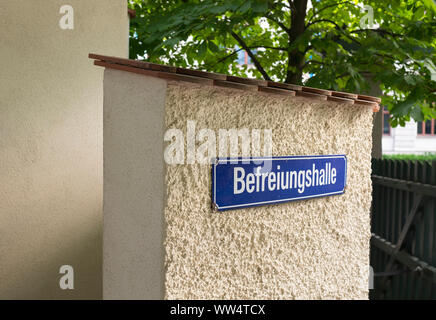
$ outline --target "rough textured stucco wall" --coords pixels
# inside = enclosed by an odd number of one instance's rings
[[[348,161],[347,191],[342,195],[218,213],[211,212],[210,165],[166,165],[167,201],[165,211],[165,218],[167,225],[165,245],[166,255],[166,278],[165,282],[166,298],[173,299],[368,299],[368,282],[371,190],[370,171],[372,122],[372,109],[359,106],[347,106],[324,102],[256,93],[248,93],[238,90],[193,86],[185,84],[169,84],[166,100],[166,128],[186,129],[186,120],[196,120],[197,132],[202,128],[219,129],[241,128],[273,130],[273,155],[303,155],[346,154]]]
[[[101,298],[102,290],[102,240],[102,122],[103,70],[94,66],[88,58],[88,52],[95,52],[117,56],[127,56],[128,18],[125,0],[12,0],[0,0],[0,215],[0,299]],[[61,290],[59,286],[59,267],[65,264],[73,265],[75,274],[75,290]],[[74,30],[63,30],[59,28],[60,6],[70,4],[74,10]]]

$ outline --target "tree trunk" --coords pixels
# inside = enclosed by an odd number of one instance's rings
[[[382,143],[383,121],[383,108],[381,105],[379,112],[373,114],[373,120],[372,144],[372,158],[381,159],[382,157]],[[363,75],[368,82],[369,82],[371,86],[369,94],[373,96],[380,97],[382,96],[382,92],[380,88],[379,83],[374,82],[371,75],[367,73],[363,74]]]
[[[383,108],[381,107],[379,112],[378,112],[374,114],[373,123],[373,131],[372,136],[373,142],[372,153],[372,157],[377,159],[381,159],[382,157],[382,135],[383,125],[382,116]]]
[[[291,12],[291,25],[289,33],[289,47],[304,33],[305,29],[305,21],[307,6],[307,0],[294,0]],[[288,53],[288,61],[287,76],[285,82],[295,84],[302,84],[302,73],[305,62],[305,52],[301,52],[296,48],[289,52]]]
[[[294,0],[293,2],[289,1],[291,8],[291,26],[289,32],[289,47],[304,33],[306,27],[305,22],[307,6],[307,0]],[[285,81],[287,83],[298,84],[302,83],[303,68],[305,63],[305,52],[302,52],[297,48],[288,52],[288,62],[287,75]],[[383,121],[382,123],[383,108],[381,107],[379,112],[375,113],[373,117],[373,131],[372,136],[373,142],[372,153],[372,157],[378,159],[382,157],[382,139]],[[368,73],[363,73],[363,75],[371,85],[371,88],[369,94],[373,96],[381,97],[382,93],[378,83],[376,83],[372,80],[372,76]]]

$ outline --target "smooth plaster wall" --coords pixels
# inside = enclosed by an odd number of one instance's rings
[[[164,235],[164,167],[163,156],[164,144],[163,140],[165,111],[164,104],[166,93],[166,81],[159,79],[110,69],[106,69],[104,81],[104,208],[103,259],[104,263],[103,274],[103,299],[164,299],[164,251],[163,247]]]
[[[103,69],[94,66],[87,56],[91,52],[117,56],[127,56],[128,18],[125,0],[0,0],[0,218],[0,299],[75,299],[102,298],[102,157],[102,125]],[[59,289],[59,267],[66,264],[73,266],[75,274],[75,290],[64,290]],[[59,10],[64,3],[74,7],[74,30],[62,30],[59,26],[60,15]]]
[[[243,128],[273,130],[273,156],[296,155],[346,154],[348,162],[347,187],[343,195],[217,213],[211,211],[211,182],[210,165],[166,165],[167,200],[165,210],[166,231],[165,248],[165,297],[169,299],[368,299],[368,285],[371,189],[370,168],[372,140],[372,107],[338,105],[334,103],[256,93],[249,93],[237,90],[195,86],[186,84],[169,84],[165,107],[167,128],[186,129],[186,120],[196,120],[197,131],[203,128],[213,129],[218,135],[218,129]]]

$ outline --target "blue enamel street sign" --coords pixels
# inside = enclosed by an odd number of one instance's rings
[[[345,155],[328,155],[324,156],[299,156],[255,158],[215,158],[212,165],[212,198],[214,206],[219,210],[237,209],[245,207],[279,203],[283,202],[335,195],[344,193],[346,182],[347,160]]]

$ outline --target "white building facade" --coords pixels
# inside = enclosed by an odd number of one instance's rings
[[[385,109],[383,112],[383,127],[382,150],[383,154],[415,154],[436,153],[436,123],[435,119],[424,121],[426,122],[416,122],[412,120],[406,123],[405,127],[398,126],[395,128],[390,127],[388,122],[389,114]]]

